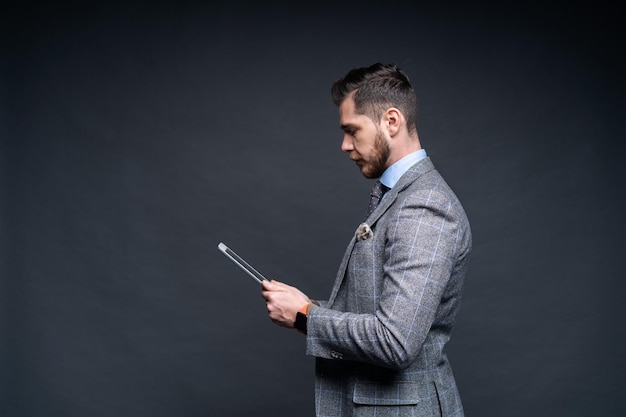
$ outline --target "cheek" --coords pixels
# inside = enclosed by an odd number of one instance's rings
[[[355,145],[355,149],[362,155],[366,156],[370,156],[374,153],[374,148],[371,144],[361,143],[359,145]]]
[[[356,138],[353,138],[353,144],[354,148],[360,150],[358,151],[363,151],[366,147],[362,139],[358,137],[354,137]]]

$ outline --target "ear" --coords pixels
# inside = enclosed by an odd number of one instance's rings
[[[400,130],[401,125],[404,123],[404,118],[400,110],[394,107],[391,107],[384,113],[381,121],[391,137],[395,136]]]

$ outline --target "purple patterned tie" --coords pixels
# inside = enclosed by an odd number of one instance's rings
[[[384,185],[378,180],[372,188],[371,193],[371,197],[365,219],[367,219],[377,206],[385,192],[390,189]]]

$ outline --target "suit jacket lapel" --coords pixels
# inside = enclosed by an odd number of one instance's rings
[[[403,191],[420,176],[435,168],[428,157],[414,164],[399,180],[397,184],[388,191],[376,208],[366,220],[366,223],[373,227],[380,218],[396,200],[399,194]],[[337,274],[337,275],[328,303],[331,307],[343,281],[352,251],[356,242],[354,234],[345,252]]]
[[[398,195],[402,192],[418,178],[435,167],[433,165],[428,157],[419,161],[410,168],[400,178],[394,187],[388,191],[382,199],[380,203],[368,218],[366,222],[372,227],[395,201]]]
[[[356,237],[353,235],[351,240],[345,252],[338,271],[336,278],[328,303],[329,307],[331,306],[334,301],[341,286],[350,257],[353,249],[356,242]]]

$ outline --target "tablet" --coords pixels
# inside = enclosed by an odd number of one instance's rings
[[[227,257],[244,271],[251,277],[260,284],[261,284],[263,280],[267,280],[264,276],[233,251],[226,245],[221,242],[218,245],[218,249]]]

